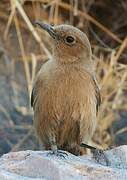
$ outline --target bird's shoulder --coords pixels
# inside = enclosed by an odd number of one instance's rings
[[[101,98],[100,89],[96,76],[94,71],[93,70],[89,71],[91,70],[86,70],[87,74],[86,72],[88,78],[89,75],[89,81],[87,81],[87,83],[91,83],[93,88],[91,88],[94,92],[96,100],[96,112],[98,112],[99,107],[101,104]]]
[[[43,87],[43,85],[46,80],[50,75],[50,70],[52,69],[53,65],[52,60],[49,60],[43,64],[40,69],[37,73],[33,83],[33,86],[31,94],[31,105],[33,108],[36,101],[39,89]]]
[[[96,100],[96,112],[98,112],[99,107],[101,104],[101,97],[100,90],[97,80],[95,76],[93,76],[92,80],[93,78],[93,80],[95,92]]]
[[[87,78],[87,81],[85,81],[86,85],[88,88],[89,93],[91,91],[92,91],[95,97],[96,101],[96,112],[98,112],[99,107],[101,104],[101,97],[99,85],[95,74],[92,70],[91,72],[87,70],[83,72],[86,72],[84,73],[84,77]]]

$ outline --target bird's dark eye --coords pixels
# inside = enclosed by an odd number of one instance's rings
[[[70,45],[75,43],[75,38],[71,36],[67,36],[65,39],[65,41],[67,44],[71,44]]]

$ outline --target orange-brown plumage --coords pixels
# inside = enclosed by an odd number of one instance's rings
[[[80,150],[80,143],[88,143],[92,136],[95,130],[96,126],[96,115],[98,107],[100,103],[100,97],[98,87],[96,83],[93,68],[93,63],[91,59],[91,50],[89,42],[85,34],[77,29],[71,26],[65,25],[60,25],[52,28],[56,34],[53,45],[53,58],[44,64],[37,75],[34,83],[32,95],[32,104],[34,111],[34,123],[37,133],[45,148],[46,149],[56,150],[59,149],[66,150],[78,155]],[[75,38],[75,43],[70,45],[63,40],[67,37],[70,36]]]

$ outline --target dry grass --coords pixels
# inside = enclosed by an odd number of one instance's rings
[[[39,20],[54,24],[64,24],[62,23],[73,24],[88,34],[91,42],[93,52],[93,56],[102,95],[102,103],[98,117],[98,121],[99,121],[97,130],[93,139],[94,144],[99,147],[107,148],[115,144],[113,140],[115,135],[127,131],[126,127],[122,128],[115,134],[111,132],[113,122],[115,122],[120,112],[127,111],[127,102],[126,98],[127,92],[127,67],[126,63],[127,35],[126,31],[127,27],[127,23],[125,19],[127,11],[127,6],[124,0],[120,1],[118,0],[114,2],[110,1],[105,2],[104,0],[80,0],[82,1],[74,0],[10,0],[10,3],[6,0],[0,1],[0,16],[5,25],[2,31],[4,35],[3,37],[4,43],[10,45],[12,41],[8,39],[13,26],[16,30],[16,38],[18,41],[19,50],[18,55],[10,50],[11,60],[16,59],[13,63],[21,61],[24,67],[24,72],[23,76],[25,77],[27,84],[27,91],[30,96],[32,84],[38,64],[42,63],[51,57],[51,47],[49,39],[44,32],[37,31],[32,25],[32,21]],[[20,148],[26,140],[30,137],[33,132],[32,127],[28,126],[28,131],[24,138],[11,145],[13,151]],[[23,114],[31,114],[31,110],[29,106],[25,107],[26,108],[20,106],[17,98],[17,109]],[[14,126],[13,122],[7,112],[8,120]],[[29,42],[25,42],[25,35],[28,35]],[[105,16],[105,10],[107,13],[107,19]],[[34,49],[34,44],[38,48]],[[6,5],[6,11],[3,9]],[[115,11],[114,8],[118,8]],[[119,14],[122,16],[119,18]],[[15,48],[17,48],[14,43]],[[118,13],[115,12],[118,10]]]

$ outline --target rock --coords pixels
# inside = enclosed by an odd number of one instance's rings
[[[127,146],[123,144],[123,146],[118,147],[111,150],[105,151],[105,156],[108,158],[109,162],[109,166],[105,165],[104,155],[97,158],[98,160],[99,158],[99,163],[90,155],[78,156],[78,157],[66,152],[69,155],[64,158],[62,157],[58,157],[54,155],[48,155],[49,151],[29,151],[31,150],[16,152],[11,152],[2,156],[0,159],[0,180],[34,180],[32,179],[41,180],[77,180],[96,180],[101,179],[105,180],[109,179],[114,180],[118,179],[119,180],[126,180],[127,178]]]

